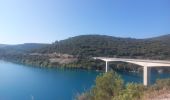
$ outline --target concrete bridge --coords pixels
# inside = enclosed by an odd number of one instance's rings
[[[101,60],[106,62],[106,65],[105,72],[108,72],[109,62],[125,62],[134,64],[138,65],[143,66],[143,83],[145,86],[149,85],[150,75],[150,69],[153,67],[170,67],[170,61],[162,60],[150,60],[134,59],[129,59],[119,58],[115,58],[99,57],[92,57],[95,59]]]

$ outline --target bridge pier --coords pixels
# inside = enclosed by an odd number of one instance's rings
[[[109,62],[107,60],[106,63],[105,72],[108,72],[109,66]]]
[[[144,66],[143,71],[143,83],[146,87],[147,86],[150,84],[150,74],[151,68],[147,66]]]

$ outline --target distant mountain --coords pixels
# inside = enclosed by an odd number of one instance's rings
[[[168,35],[159,36],[159,37],[150,38],[150,40],[156,41],[160,41],[166,43],[170,43],[170,34],[166,34]]]
[[[9,45],[1,44],[0,43],[0,48],[2,48],[6,46],[7,46]]]
[[[5,51],[7,53],[22,53],[30,51],[36,49],[38,49],[48,46],[48,44],[36,43],[26,43],[24,44],[12,45],[0,44],[0,47],[1,51]]]
[[[24,43],[26,44],[21,44],[17,45],[9,46],[9,48],[14,48],[18,50],[28,51],[31,50],[41,48],[47,46],[49,44],[44,44],[40,43],[42,44],[38,43]]]
[[[167,35],[153,38],[147,39],[141,39],[125,38],[121,38],[103,35],[80,35],[82,36],[78,36],[66,39],[61,41],[57,41],[54,43],[45,48],[40,49],[34,52],[46,53],[50,53],[54,52],[71,54],[80,57],[99,56],[107,56],[122,57],[137,58],[164,59],[170,59],[170,35]]]

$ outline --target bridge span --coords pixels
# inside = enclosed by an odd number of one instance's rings
[[[150,75],[150,69],[153,67],[170,67],[170,61],[164,60],[149,60],[137,59],[133,59],[117,58],[101,57],[93,57],[93,59],[97,59],[100,60],[105,61],[106,65],[105,70],[105,72],[108,72],[109,62],[123,62],[130,63],[138,65],[143,66],[143,83],[145,86],[149,85]]]

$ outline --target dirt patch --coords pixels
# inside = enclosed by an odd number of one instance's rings
[[[159,91],[154,91],[156,92],[149,93],[146,95],[145,95],[143,100],[170,100],[170,90],[161,90]]]
[[[72,62],[76,62],[77,60],[77,58],[51,58],[50,61],[52,63],[67,64],[72,63]]]

